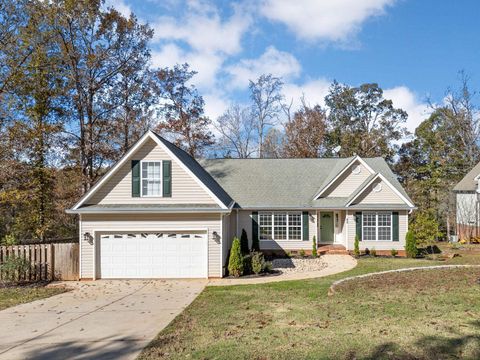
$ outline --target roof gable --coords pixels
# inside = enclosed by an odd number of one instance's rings
[[[139,152],[145,154],[157,150],[157,153],[153,155],[155,160],[163,159],[162,156],[172,160],[172,175],[182,173],[187,175],[182,176],[183,183],[188,182],[183,188],[196,192],[194,196],[203,192],[207,193],[203,197],[203,201],[216,203],[220,208],[224,209],[228,208],[231,202],[230,198],[208,173],[205,175],[205,171],[196,161],[183,151],[151,131],[149,131],[140,139],[137,142],[75,205],[72,209],[73,211],[90,202],[97,203],[106,203],[117,202],[121,199],[108,200],[104,200],[106,196],[108,197],[110,191],[116,191],[120,198],[126,197],[130,194],[131,189],[130,170],[128,166],[130,160],[138,160],[134,158]],[[147,203],[157,200],[151,198],[135,198]],[[114,185],[120,180],[116,178],[123,179],[123,186],[117,189]],[[175,182],[175,177],[173,180],[173,187],[182,185]]]
[[[314,197],[314,200],[324,196],[330,196],[335,197],[342,196],[347,197],[355,190],[358,185],[370,175],[375,173],[373,169],[359,156],[353,156],[355,157],[344,160],[349,160],[345,165],[345,162],[338,162],[336,167],[327,177]],[[358,166],[360,173],[354,173],[352,168]]]
[[[410,199],[403,196],[403,194],[388,181],[382,174],[379,173],[369,177],[361,187],[354,193],[352,195],[346,203],[346,208],[352,205],[365,204],[400,204],[404,203],[413,208],[414,206]]]
[[[463,177],[461,181],[457,183],[453,190],[457,192],[468,191],[468,192],[472,192],[476,191],[477,187],[477,184],[475,179],[480,176],[480,162],[475,166]]]

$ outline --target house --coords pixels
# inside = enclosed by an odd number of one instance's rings
[[[456,212],[457,234],[459,240],[468,240],[474,237],[480,237],[480,173],[480,162],[454,187],[453,191],[456,196]]]
[[[240,236],[242,229],[246,230],[249,239],[258,238],[262,251],[311,251],[314,237],[320,246],[333,245],[345,250],[353,250],[355,237],[359,236],[361,249],[374,248],[380,253],[396,249],[403,253],[409,213],[415,207],[384,160],[379,158],[286,159],[224,159],[196,161],[185,152],[150,130],[67,212],[79,215],[80,250],[80,273],[82,279],[111,278],[186,278],[223,277],[233,236]]]

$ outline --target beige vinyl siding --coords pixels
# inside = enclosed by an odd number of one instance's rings
[[[371,175],[371,172],[359,162],[357,161],[348,168],[340,178],[330,185],[326,192],[321,197],[348,197],[364,183],[367,178]],[[360,166],[361,172],[355,175],[352,171],[357,165]]]
[[[372,249],[373,247],[377,250],[389,250],[393,249],[400,250],[404,250],[405,246],[405,237],[408,230],[408,211],[402,210],[398,211],[399,215],[399,241],[360,241],[360,250],[364,250],[366,248]],[[346,225],[347,223],[348,228],[346,232],[348,235],[348,240],[346,244],[348,250],[353,250],[356,233],[356,225],[354,216],[356,211],[349,210],[347,213]]]
[[[103,184],[91,198],[86,201],[91,204],[177,204],[191,203],[196,204],[215,204],[216,202],[208,192],[200,185],[196,182],[194,178],[183,169],[176,160],[171,158],[154,140],[150,139],[132,155],[131,160],[144,160],[149,161],[172,160],[172,197],[132,197],[131,161],[127,161],[105,184]]]
[[[405,202],[391,189],[389,185],[382,181],[376,181],[366,189],[364,191],[354,202],[356,204],[404,204]],[[373,188],[380,183],[381,187],[381,191],[377,192],[373,191]]]
[[[310,250],[312,247],[313,236],[316,236],[317,220],[317,216],[315,211],[311,211],[313,212],[309,212],[309,237],[308,241],[293,241],[289,240],[281,241],[275,241],[271,240],[267,241],[260,241],[260,248],[264,250],[299,250],[301,249]],[[252,224],[251,211],[239,210],[239,227],[238,232],[240,236],[242,229],[246,230],[249,241],[249,245],[251,248],[252,238]],[[270,210],[264,210],[268,212]]]
[[[203,231],[208,233],[208,273],[209,277],[221,277],[221,243],[222,239],[217,240],[213,235],[214,231],[221,237],[222,230],[220,214],[82,214],[81,227],[83,233],[89,233],[96,236],[95,242],[98,250],[98,233],[108,232],[109,233],[142,232],[167,231],[185,231],[194,230]],[[94,258],[99,259],[98,251],[94,252],[94,245],[91,245],[81,237],[81,278],[94,278],[94,268],[99,266],[98,260],[94,267]]]

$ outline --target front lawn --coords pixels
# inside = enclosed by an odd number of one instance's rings
[[[141,355],[140,359],[175,358],[228,359],[375,359],[379,358],[396,359],[480,358],[480,268],[423,271],[391,274],[344,283],[337,288],[334,296],[327,296],[327,289],[333,281],[348,276],[397,268],[471,262],[478,263],[478,257],[461,257],[442,262],[424,260],[364,258],[359,261],[359,265],[351,271],[324,278],[257,285],[248,285],[229,287],[209,287],[150,344]]]
[[[20,304],[29,302],[45,298],[62,293],[66,291],[66,289],[62,287],[55,287],[49,288],[44,286],[36,285],[30,285],[26,286],[6,287],[0,287],[0,310],[13,306]]]

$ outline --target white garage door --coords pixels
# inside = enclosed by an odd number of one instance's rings
[[[100,266],[99,277],[104,278],[207,278],[208,257],[206,234],[160,232],[158,233],[136,233],[106,234],[100,236]]]

